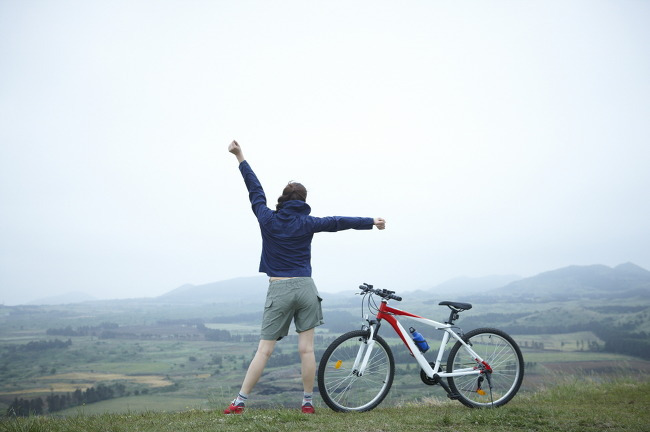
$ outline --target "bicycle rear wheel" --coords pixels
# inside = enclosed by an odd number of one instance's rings
[[[489,328],[480,328],[471,331],[464,335],[463,340],[470,345],[472,349],[488,363],[492,369],[489,377],[492,385],[492,390],[486,373],[459,376],[447,378],[452,392],[459,395],[459,401],[469,407],[484,407],[504,405],[514,397],[521,385],[524,373],[524,363],[523,356],[516,342],[507,334],[500,330]],[[447,373],[457,372],[462,369],[471,369],[477,367],[477,362],[463,346],[460,342],[457,342],[451,350],[448,358]]]
[[[394,359],[390,348],[383,338],[375,334],[375,343],[366,368],[363,374],[359,377],[359,371],[354,368],[355,359],[364,357],[358,357],[361,349],[363,355],[368,346],[369,330],[355,330],[347,333],[339,337],[327,348],[320,361],[318,372],[318,385],[321,396],[324,401],[332,410],[341,412],[356,411],[361,412],[371,410],[381,403],[389,391],[393,381],[395,370]]]

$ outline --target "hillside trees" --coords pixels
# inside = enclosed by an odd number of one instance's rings
[[[89,404],[118,397],[129,396],[124,383],[116,383],[111,385],[100,384],[95,387],[91,387],[85,390],[77,389],[72,393],[58,394],[53,393],[47,396],[44,401],[41,397],[30,399],[16,398],[8,408],[6,414],[8,416],[24,416],[45,414],[46,412],[51,413],[86,404]]]

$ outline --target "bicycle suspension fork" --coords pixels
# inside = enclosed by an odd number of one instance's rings
[[[375,342],[375,337],[380,326],[380,322],[377,320],[370,320],[368,328],[368,336],[366,340],[360,344],[352,370],[353,374],[359,377],[363,375],[368,364]]]

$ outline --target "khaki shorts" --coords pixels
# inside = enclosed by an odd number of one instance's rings
[[[283,280],[270,281],[263,316],[261,331],[261,340],[277,340],[287,335],[292,320],[294,321],[296,332],[300,333],[324,324],[321,305],[322,300],[311,277],[300,277]]]

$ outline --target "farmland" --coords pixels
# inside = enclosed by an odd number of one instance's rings
[[[254,313],[248,321],[213,319],[216,311],[206,306],[175,306],[129,303],[124,305],[73,305],[66,307],[50,307],[0,308],[3,323],[0,338],[0,407],[4,412],[16,399],[61,398],[56,415],[87,413],[150,411],[181,411],[189,409],[221,409],[239,388],[243,375],[256,347],[258,326]],[[639,376],[645,379],[650,372],[650,362],[631,356],[601,350],[605,343],[594,332],[583,330],[558,334],[513,334],[525,355],[526,371],[522,394],[530,393],[571,376],[607,377]],[[278,343],[265,374],[256,389],[250,404],[259,408],[297,405],[301,387],[295,336],[289,336]],[[446,398],[439,386],[426,386],[421,382],[417,365],[404,355],[400,342],[386,328],[383,333],[396,354],[398,373],[385,405]],[[317,357],[339,333],[325,326],[316,330]],[[85,392],[93,392],[98,389],[112,389],[105,399],[84,403]],[[434,355],[436,333],[419,327],[432,344],[432,350],[426,355],[432,360]],[[345,307],[329,311],[332,317],[345,312]]]

